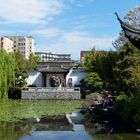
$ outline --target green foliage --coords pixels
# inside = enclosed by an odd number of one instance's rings
[[[24,58],[23,57],[20,53],[21,52],[16,52],[15,55],[17,67],[16,70],[16,86],[21,87],[25,86],[26,84],[26,79],[28,76],[28,72],[31,70],[35,70],[37,67],[39,60],[40,59],[36,56],[32,54],[30,55],[29,60],[28,60]]]
[[[140,51],[130,43],[126,43],[118,52],[118,54],[119,58],[114,68],[114,73],[116,81],[116,85],[117,85],[119,90],[123,90],[125,92],[117,97],[117,101],[115,106],[117,111],[122,117],[125,120],[131,123],[135,128],[140,122],[140,109],[139,111],[140,105],[140,64]]]
[[[32,55],[31,56],[29,60],[23,58],[23,56],[18,52],[14,53],[16,54],[11,53],[7,53],[2,49],[0,49],[0,100],[7,100],[8,98],[8,92],[11,93],[14,91],[15,87],[21,87],[25,85],[26,83],[26,79],[28,76],[28,74],[29,70],[34,69],[37,67],[38,58]]]
[[[16,63],[17,67],[15,71],[16,79],[16,86],[21,87],[25,85],[26,83],[25,79],[28,77],[28,70],[29,72],[28,65],[28,60],[24,58],[23,57],[20,53],[21,52],[17,52],[15,53]]]
[[[40,58],[39,57],[34,55],[35,54],[31,54],[29,58],[29,60],[28,64],[29,62],[28,67],[29,65],[28,69],[31,70],[36,70],[39,62],[40,60]]]
[[[115,107],[117,111],[124,120],[129,122],[130,123],[135,127],[137,127],[137,126],[140,122],[140,108],[139,110],[140,106],[140,96],[137,96],[133,98],[129,98],[129,100],[117,100],[117,103],[116,101]],[[124,97],[126,97],[125,95]]]
[[[88,74],[86,78],[85,78],[83,82],[84,82],[85,85],[89,86],[92,91],[94,91],[102,89],[103,85],[103,83],[101,79],[98,74],[99,73],[92,72]]]
[[[125,94],[123,94],[125,93],[121,94],[119,96],[118,95],[116,99],[119,103],[120,102],[128,101],[129,97]]]
[[[114,81],[114,76],[113,67],[115,66],[115,62],[118,60],[118,56],[116,52],[111,51],[105,52],[107,51],[97,51],[96,54],[93,55],[93,51],[92,51],[87,54],[83,63],[83,67],[86,69],[92,70],[93,71],[99,74],[99,75],[105,84],[104,84],[106,89],[109,85],[109,88],[113,85]]]
[[[1,102],[3,100],[7,100],[8,98],[8,93],[9,89],[13,87],[14,85],[15,87],[15,70],[17,66],[16,67],[16,62],[15,58],[13,54],[7,54],[4,50],[0,49],[0,98]]]
[[[124,91],[130,95],[133,96],[137,93],[137,89],[138,91],[140,87],[140,51],[131,44],[127,43],[124,47],[120,49],[118,53],[119,59],[116,63],[115,67],[114,68],[114,73],[116,81],[117,84],[119,89]]]
[[[87,53],[83,63],[82,64],[82,65],[85,69],[94,70],[95,68],[96,59],[95,58],[92,52],[93,51],[89,52],[88,55]]]

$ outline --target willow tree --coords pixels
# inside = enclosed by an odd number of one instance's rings
[[[7,100],[8,98],[8,92],[13,86],[14,88],[15,80],[15,73],[16,63],[14,55],[11,53],[6,53],[4,50],[0,49],[0,98],[1,102],[3,100]]]

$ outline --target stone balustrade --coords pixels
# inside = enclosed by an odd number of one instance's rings
[[[23,89],[22,87],[21,98],[22,99],[79,99],[81,98],[80,89],[79,87],[24,87]]]

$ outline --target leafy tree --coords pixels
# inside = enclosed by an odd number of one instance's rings
[[[36,69],[37,65],[39,60],[37,56],[31,55],[29,60],[23,58],[23,56],[19,53],[21,52],[11,53],[7,53],[2,49],[0,49],[0,100],[7,100],[8,98],[8,91],[11,95],[13,91],[14,93],[15,87],[21,87],[25,85],[26,83],[26,79],[28,76],[28,74],[29,70],[34,69]]]
[[[103,83],[100,77],[99,77],[98,73],[92,72],[90,73],[89,73],[85,79],[83,80],[85,81],[83,81],[85,85],[89,86],[92,91],[94,91],[102,89]]]
[[[40,58],[32,53],[29,58],[29,62],[28,62],[29,64],[28,67],[29,65],[28,69],[31,70],[36,70],[39,62],[40,60]]]
[[[81,64],[85,69],[94,70],[95,68],[96,59],[95,58],[92,52],[92,49],[91,51],[87,53],[83,63]]]
[[[28,73],[29,67],[28,69],[29,65],[27,64],[29,64],[27,59],[23,58],[23,56],[19,53],[21,52],[17,52],[15,53],[16,63],[17,67],[15,71],[16,81],[16,86],[21,87],[25,85],[26,83],[26,78],[28,77]]]
[[[116,60],[117,62],[118,57],[116,52],[110,51],[106,52],[108,51],[98,51],[97,50],[96,55],[93,55],[92,51],[90,52],[86,55],[85,60],[83,63],[83,67],[91,71],[93,71],[99,74],[100,78],[104,81],[105,85],[105,89],[109,84],[109,88],[111,87],[114,81],[114,75],[113,68],[115,65]]]
[[[16,73],[16,86],[21,87],[25,86],[26,84],[26,79],[28,76],[28,72],[31,70],[35,70],[37,68],[39,60],[39,57],[34,55],[35,54],[31,54],[29,58],[29,60],[25,59],[21,54],[20,52],[15,52],[16,64],[17,64]]]
[[[124,47],[120,49],[118,53],[119,59],[116,63],[116,65],[114,69],[115,79],[116,79],[116,83],[118,86],[118,88],[122,90],[127,92],[129,95],[134,96],[140,88],[140,51],[131,44],[129,43],[127,43]]]

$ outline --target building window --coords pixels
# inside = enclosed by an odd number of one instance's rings
[[[68,86],[71,87],[72,87],[72,78],[69,78],[68,81]]]

